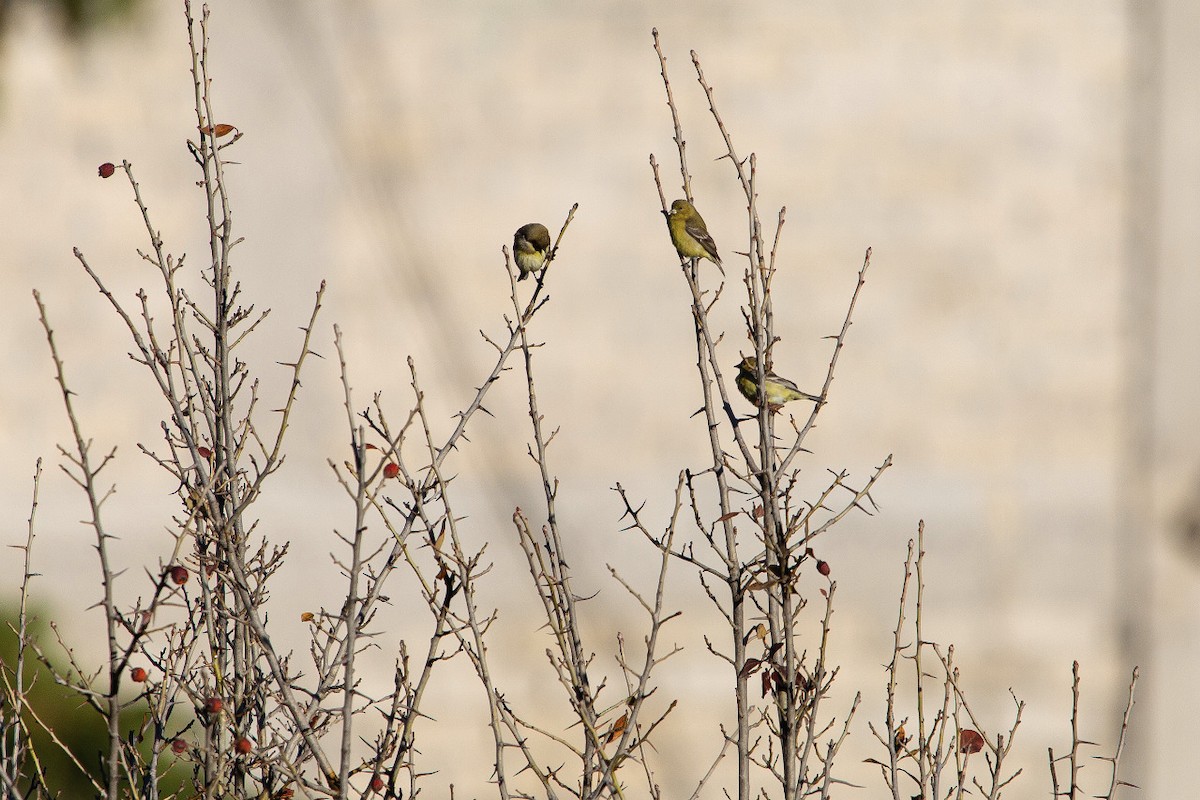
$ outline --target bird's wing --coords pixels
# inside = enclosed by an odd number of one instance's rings
[[[697,241],[712,258],[716,262],[720,261],[714,241],[702,224],[692,219],[688,219],[685,223],[685,231]]]
[[[792,380],[778,376],[771,372],[767,377],[768,382],[773,382],[787,389],[796,393],[800,396],[812,400],[817,401],[820,399],[815,395],[805,392],[798,387]]]
[[[799,393],[804,394],[792,380],[770,373],[767,377],[768,381],[776,383],[788,389]]]

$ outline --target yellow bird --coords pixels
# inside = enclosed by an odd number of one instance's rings
[[[764,375],[766,389],[765,395],[768,408],[773,411],[777,411],[787,402],[798,399],[804,399],[819,403],[823,402],[821,398],[801,391],[794,382],[768,371]],[[738,372],[736,383],[741,394],[755,406],[760,406],[760,395],[757,380],[757,362],[755,356],[745,357],[737,366]]]
[[[683,198],[674,201],[668,214],[668,226],[672,241],[680,257],[685,259],[698,258],[707,258],[718,266],[723,274],[723,267],[714,241],[708,232],[704,220],[692,204]]]
[[[518,280],[524,280],[531,274],[544,268],[551,243],[550,234],[546,226],[539,223],[529,223],[518,229],[514,234],[513,247],[513,255],[520,272]]]

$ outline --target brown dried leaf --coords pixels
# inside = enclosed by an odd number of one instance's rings
[[[897,729],[894,735],[892,744],[894,752],[898,754],[902,753],[907,742],[908,738],[903,725],[900,725]]]
[[[628,712],[625,712],[614,724],[606,740],[606,744],[610,743],[618,738],[625,729],[628,722]]]
[[[235,126],[229,124],[220,123],[213,125],[200,127],[199,130],[202,134],[212,136],[219,138],[227,135],[237,130]]]
[[[755,672],[761,664],[761,660],[754,658],[749,658],[744,664],[739,673],[739,678],[746,678]]]
[[[981,751],[985,744],[984,736],[972,729],[964,729],[960,731],[958,739],[960,752],[968,754],[975,753]]]

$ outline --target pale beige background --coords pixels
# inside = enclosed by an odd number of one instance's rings
[[[904,547],[920,518],[928,521],[929,636],[956,644],[967,687],[992,730],[1008,723],[1011,688],[1028,703],[1017,759],[1026,771],[1011,797],[1046,796],[1045,746],[1066,747],[1071,659],[1083,662],[1087,739],[1112,744],[1112,702],[1128,677],[1112,624],[1132,555],[1116,545],[1123,359],[1126,122],[1131,48],[1126,5],[1117,2],[929,3],[510,3],[213,3],[213,65],[219,117],[245,131],[231,175],[245,294],[274,312],[249,353],[276,398],[318,282],[330,281],[317,344],[330,357],[333,322],[344,328],[359,407],[381,389],[397,417],[407,401],[406,355],[416,359],[441,420],[466,399],[491,357],[477,330],[499,333],[507,301],[500,249],[516,226],[536,218],[553,227],[579,202],[540,323],[543,412],[563,428],[553,452],[577,580],[598,598],[585,606],[602,655],[620,627],[636,640],[637,611],[605,576],[604,562],[643,578],[647,549],[619,528],[615,481],[642,497],[660,525],[677,471],[703,462],[686,296],[659,214],[647,155],[670,166],[674,146],[649,28],[661,30],[686,128],[697,199],[724,254],[744,249],[744,203],[689,67],[688,49],[697,50],[740,149],[758,153],[761,208],[788,207],[779,283],[780,369],[805,386],[818,382],[865,247],[874,246],[874,265],[806,471],[816,486],[830,467],[864,476],[890,452],[897,462],[876,493],[880,515],[851,517],[821,549],[840,582],[835,648],[844,667],[837,704],[865,692],[843,776],[881,789],[861,759],[878,754],[865,725],[882,720],[883,676]],[[125,298],[154,278],[134,252],[146,244],[127,184],[95,177],[98,163],[129,158],[170,250],[200,262],[204,232],[186,137],[194,135],[182,11],[172,2],[148,2],[135,21],[72,44],[35,7],[19,4],[0,53],[0,265],[5,283],[0,425],[5,545],[23,537],[34,459],[48,457],[38,529],[39,592],[79,638],[96,633],[94,562],[79,496],[55,467],[54,445],[68,436],[29,291],[41,288],[55,323],[85,424],[100,446],[119,445],[110,512],[133,601],[140,568],[157,564],[174,488],[137,453],[135,442],[156,443],[161,413],[147,379],[128,361],[122,328],[69,255],[79,245]],[[1152,565],[1156,648],[1138,657],[1151,676],[1139,708],[1142,760],[1127,775],[1159,797],[1189,797],[1197,783],[1188,765],[1197,729],[1197,576],[1173,540],[1197,480],[1197,179],[1196,10],[1166,3],[1161,275],[1150,403],[1157,449],[1140,546]],[[299,610],[338,602],[332,531],[353,521],[324,460],[341,460],[347,437],[333,358],[309,371],[286,465],[262,505],[263,530],[293,542],[274,617],[281,640],[303,646]],[[495,651],[512,698],[543,695],[548,679],[509,520],[513,506],[538,507],[518,384],[500,386],[489,408],[505,421],[481,420],[455,465],[473,536],[493,538],[493,594],[506,610]],[[689,790],[720,743],[711,721],[724,714],[726,678],[704,651],[700,631],[714,620],[679,569],[674,600],[689,612],[673,633],[686,650],[664,674],[663,690],[686,706],[664,731],[660,778],[671,795]],[[437,737],[425,740],[430,763],[455,767],[444,778],[476,790],[489,773],[477,688],[463,669],[444,679]],[[420,635],[422,611],[398,599],[391,629]],[[721,310],[731,365],[742,343],[736,307]],[[20,571],[6,558],[0,578],[11,591]]]

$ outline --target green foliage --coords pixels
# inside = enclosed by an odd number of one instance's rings
[[[139,0],[41,0],[40,5],[47,7],[60,19],[65,30],[72,35],[81,36],[103,26],[120,22],[127,19],[141,4]],[[0,31],[4,30],[8,22],[11,4],[0,0]]]
[[[96,793],[88,778],[62,747],[67,748],[77,761],[98,780],[100,775],[100,754],[107,749],[107,735],[103,718],[77,694],[56,682],[52,670],[39,660],[31,648],[26,648],[23,674],[27,707],[24,717],[45,782],[45,789],[50,796],[72,798],[92,796]],[[17,608],[0,605],[0,670],[4,671],[0,685],[6,687],[0,697],[0,735],[6,743],[12,742],[15,710],[9,690],[16,690],[15,674],[19,650]],[[31,609],[27,634],[50,657],[56,646],[42,615]],[[164,796],[183,784],[186,775],[183,765],[175,766],[176,759],[168,752],[162,762],[169,777],[160,785]],[[129,707],[122,716],[121,729],[127,736],[139,728],[146,710],[144,702]],[[19,785],[23,797],[30,786],[37,769],[30,762]],[[47,728],[54,733],[61,746],[47,732]],[[142,743],[141,750],[148,750],[148,744]]]

